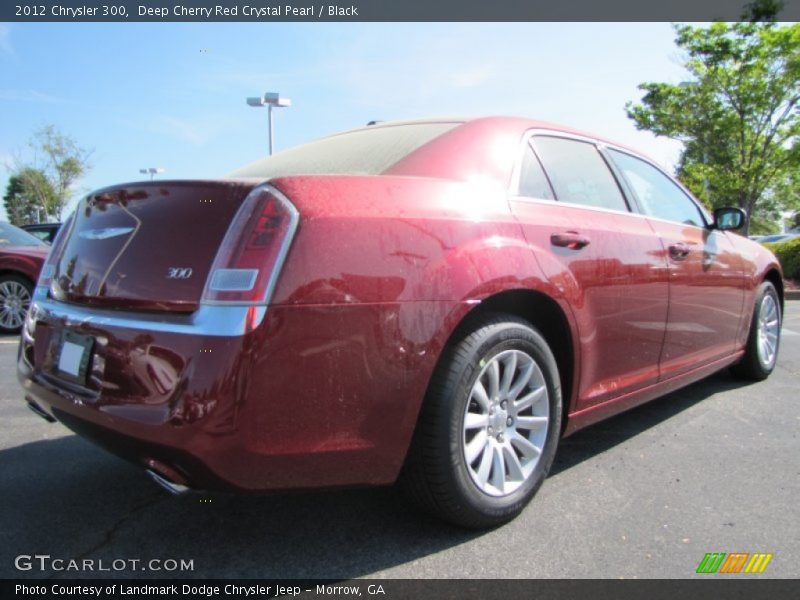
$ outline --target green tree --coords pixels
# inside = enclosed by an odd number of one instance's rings
[[[638,86],[645,92],[641,102],[626,104],[627,115],[635,121],[637,128],[682,141],[684,146],[676,174],[709,207],[732,205],[744,209],[755,223],[772,221],[777,212],[791,207],[793,200],[778,193],[786,190],[785,184],[800,167],[800,111],[800,24],[780,26],[774,22],[774,11],[763,3],[755,3],[751,11],[759,20],[737,23],[715,23],[709,26],[676,25],[676,43],[685,53],[684,65],[690,75],[690,80],[679,84],[648,82]]]
[[[90,169],[89,158],[90,152],[80,147],[73,138],[60,132],[52,125],[46,125],[35,133],[30,145],[33,158],[29,162],[18,161],[13,174],[21,179],[27,193],[35,196],[42,210],[39,214],[41,221],[59,220],[62,210],[72,197],[75,183]]]
[[[26,168],[10,177],[7,185],[6,192],[3,199],[9,222],[16,225],[21,225],[40,221],[45,206],[52,206],[54,202],[55,192],[43,172],[30,168]]]

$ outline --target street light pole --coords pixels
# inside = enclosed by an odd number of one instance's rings
[[[273,155],[274,134],[274,130],[272,116],[272,108],[273,108],[272,104],[268,104],[268,114],[269,136],[269,155]]]
[[[274,139],[274,129],[272,112],[273,108],[287,107],[291,106],[291,100],[285,97],[281,97],[279,93],[275,92],[268,92],[259,97],[248,97],[246,100],[248,105],[254,107],[260,107],[267,106],[268,110],[269,155],[273,155]]]

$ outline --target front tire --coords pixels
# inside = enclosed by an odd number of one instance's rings
[[[767,378],[775,368],[779,348],[782,317],[779,296],[773,284],[765,280],[758,288],[749,335],[744,354],[740,362],[732,367],[734,374],[742,378],[759,381]]]
[[[401,483],[412,500],[426,510],[457,525],[472,528],[483,528],[499,525],[516,517],[533,497],[547,475],[554,457],[561,427],[562,402],[558,368],[553,354],[543,336],[527,322],[509,314],[482,318],[466,336],[446,349],[430,385],[401,478]]]

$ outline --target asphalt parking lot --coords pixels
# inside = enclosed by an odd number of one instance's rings
[[[723,373],[564,439],[551,474],[535,500],[517,521],[484,534],[455,529],[411,510],[393,488],[245,497],[222,495],[169,496],[149,480],[143,472],[80,439],[59,424],[49,424],[26,409],[15,376],[16,337],[0,338],[0,487],[4,501],[0,517],[0,577],[75,577],[75,572],[15,570],[16,555],[48,554],[54,558],[193,560],[194,571],[168,574],[193,577],[319,578],[460,578],[483,577],[518,578],[690,578],[706,552],[767,552],[775,555],[762,577],[799,577],[800,569],[800,301],[788,302],[778,368],[768,382],[745,384]],[[85,574],[156,577],[166,573],[125,571]]]

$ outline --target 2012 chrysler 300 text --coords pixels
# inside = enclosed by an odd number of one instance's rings
[[[769,251],[730,230],[741,227],[744,214],[733,207],[710,214],[680,185],[647,159],[615,144],[548,124],[511,117],[378,124],[311,142],[246,166],[221,181],[140,182],[102,189],[87,196],[64,225],[43,270],[22,335],[18,367],[27,402],[37,412],[146,467],[164,485],[173,488],[261,490],[400,483],[417,502],[447,519],[472,528],[497,524],[518,515],[546,477],[560,437],[728,367],[749,378],[765,379],[776,366],[784,289],[779,265]]]

